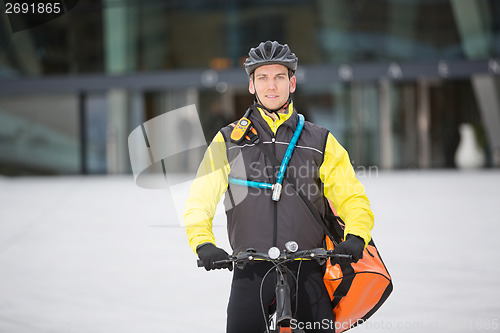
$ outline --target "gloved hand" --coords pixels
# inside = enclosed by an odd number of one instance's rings
[[[352,256],[352,262],[356,263],[360,259],[363,257],[363,251],[365,246],[365,242],[361,237],[354,235],[348,234],[345,240],[335,247],[334,254],[347,254]],[[332,265],[337,263],[342,264],[347,264],[351,262],[349,259],[337,258],[331,258]]]
[[[204,266],[207,271],[215,269],[227,268],[231,271],[234,269],[232,263],[229,263],[216,267],[214,263],[216,261],[225,260],[229,258],[229,256],[227,252],[211,243],[206,243],[201,246],[197,249],[197,253],[200,260],[203,261]]]

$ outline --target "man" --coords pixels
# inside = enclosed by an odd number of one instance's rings
[[[206,270],[216,269],[214,262],[228,258],[228,253],[215,245],[215,241],[212,231],[212,220],[216,206],[222,195],[226,193],[224,203],[226,207],[229,240],[234,254],[253,248],[258,252],[267,252],[273,245],[282,250],[287,241],[296,241],[302,250],[321,247],[324,237],[323,229],[288,182],[284,181],[279,200],[274,200],[272,190],[236,185],[227,180],[234,178],[276,184],[275,166],[255,143],[245,140],[238,142],[232,137],[234,125],[222,128],[212,141],[200,166],[186,205],[184,219],[190,246],[204,263]],[[345,240],[334,249],[338,253],[351,254],[356,262],[361,257],[364,247],[371,239],[370,232],[373,226],[373,216],[363,187],[356,178],[347,153],[328,130],[306,121],[287,167],[287,174],[294,178],[297,187],[302,189],[322,216],[327,212],[325,197],[329,198],[346,225]],[[287,45],[267,41],[251,49],[244,65],[249,78],[249,92],[255,96],[255,102],[246,114],[257,133],[260,142],[281,161],[298,124],[298,115],[290,95],[296,90],[296,79],[294,75],[298,61]],[[227,313],[227,332],[264,332],[266,328],[261,308],[261,300],[265,305],[273,303],[274,298],[275,277],[267,277],[261,285],[264,276],[271,266],[266,262],[248,264],[244,269],[235,269]],[[298,304],[293,304],[297,312],[296,318],[298,322],[308,323],[334,320],[330,299],[322,281],[323,270],[314,260],[301,263],[298,285]],[[298,263],[291,263],[288,268],[296,275]],[[295,290],[295,279],[289,279],[291,290]],[[334,332],[330,328],[314,332]],[[231,264],[223,268],[233,269]],[[268,308],[264,305],[264,312],[268,313]]]

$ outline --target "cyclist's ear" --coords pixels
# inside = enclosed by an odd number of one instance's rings
[[[254,74],[252,73],[250,77],[249,84],[249,89],[248,89],[251,95],[255,94],[255,88],[254,84],[253,77]]]
[[[291,77],[290,78],[290,82],[289,91],[290,93],[294,93],[296,89],[296,78],[297,77],[293,76]]]

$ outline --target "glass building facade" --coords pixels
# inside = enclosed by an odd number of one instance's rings
[[[474,126],[478,143],[487,155],[486,167],[499,167],[500,160],[500,2],[493,0],[314,0],[248,0],[244,1],[186,0],[180,1],[75,0],[64,1],[62,14],[42,22],[39,16],[2,12],[0,31],[0,174],[10,175],[33,174],[130,173],[127,145],[127,135],[142,123],[166,112],[190,104],[196,104],[207,141],[212,138],[218,127],[241,116],[252,101],[242,64],[250,48],[265,40],[276,40],[289,45],[299,58],[298,88],[294,96],[297,108],[310,120],[328,128],[347,149],[355,166],[375,166],[385,169],[428,168],[455,168],[454,156],[460,140],[459,125],[467,122]]]

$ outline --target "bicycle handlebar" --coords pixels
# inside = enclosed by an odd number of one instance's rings
[[[235,255],[230,255],[228,260],[215,261],[214,264],[218,266],[230,263],[241,264],[245,264],[258,259],[271,262],[280,263],[296,259],[313,259],[319,261],[331,258],[345,259],[352,260],[352,255],[344,254],[334,254],[332,250],[326,250],[322,248],[317,248],[315,249],[298,251],[293,253],[285,251],[281,253],[277,259],[273,259],[266,253],[259,253],[248,250]],[[204,262],[198,258],[197,263],[198,267],[204,267]]]

